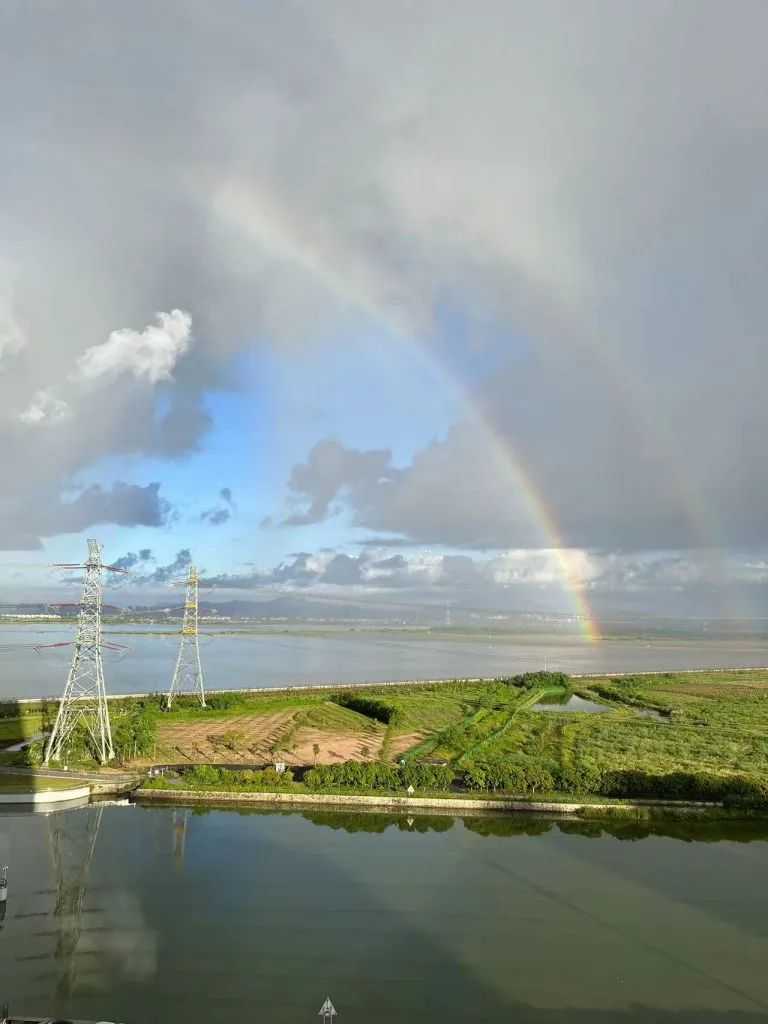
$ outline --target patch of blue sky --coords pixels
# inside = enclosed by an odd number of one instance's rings
[[[78,556],[86,535],[97,534],[114,557],[146,546],[152,549],[160,562],[170,562],[181,547],[189,547],[198,561],[220,572],[249,561],[269,566],[293,551],[348,546],[366,534],[354,528],[344,512],[321,523],[294,527],[277,526],[286,513],[287,483],[293,466],[305,460],[314,443],[331,436],[351,448],[390,448],[396,465],[406,465],[417,451],[445,434],[466,410],[464,393],[455,385],[456,375],[449,362],[469,358],[478,362],[478,374],[490,373],[497,345],[468,348],[468,337],[477,324],[446,303],[440,310],[435,329],[440,338],[423,343],[369,320],[352,322],[332,340],[282,348],[255,342],[250,354],[239,356],[231,371],[239,386],[237,391],[209,391],[204,400],[214,426],[201,440],[200,449],[174,460],[136,456],[114,456],[91,467],[77,479],[83,485],[121,480],[144,485],[160,480],[162,494],[173,506],[176,514],[164,528],[93,527],[78,536],[66,535],[46,543],[46,556],[67,559]],[[229,486],[237,505],[230,521],[213,527],[200,518],[203,511],[220,504],[219,491]],[[158,415],[162,414],[168,396],[158,395]],[[269,515],[274,523],[269,529],[259,525]]]

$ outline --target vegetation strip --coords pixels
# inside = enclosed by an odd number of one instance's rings
[[[113,732],[119,762],[138,771],[159,763],[184,762],[202,772],[211,769],[201,788],[236,791],[342,790],[360,795],[399,792],[412,783],[420,793],[497,793],[513,799],[549,799],[552,794],[575,801],[656,799],[713,802],[768,813],[768,672],[764,670],[715,671],[580,677],[578,682],[559,673],[530,673],[484,682],[461,680],[429,684],[368,686],[364,694],[350,687],[322,690],[211,693],[206,711],[186,698],[164,713],[161,697],[135,698],[112,708]],[[0,723],[5,741],[46,731],[56,703],[42,705],[0,707]],[[0,753],[0,762],[9,766],[40,763],[42,745],[34,740],[27,751]],[[251,771],[269,765],[286,765],[300,781],[276,785]],[[88,736],[75,734],[69,767],[88,765]],[[246,779],[214,776],[221,764],[253,773]],[[587,705],[570,701],[574,691],[604,713],[589,713]],[[544,696],[548,705],[545,714],[534,706]],[[179,788],[190,789],[189,780],[180,779]]]

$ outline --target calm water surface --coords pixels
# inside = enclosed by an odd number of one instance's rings
[[[327,993],[337,1006],[341,1023],[405,1021],[646,1022],[764,1022],[768,1008],[768,901],[765,896],[768,847],[766,826],[671,826],[668,834],[648,834],[626,826],[610,835],[599,827],[515,818],[459,819],[326,813],[209,811],[201,814],[160,808],[89,808],[48,815],[0,817],[0,857],[11,866],[8,910],[0,936],[0,996],[19,1012],[64,1014],[136,1024],[242,1021],[311,1022]]]
[[[447,633],[329,629],[310,634],[296,629],[256,634],[227,635],[225,631],[213,629],[201,641],[201,654],[209,688],[283,686],[293,683],[375,681],[505,675],[544,667],[569,672],[649,671],[682,668],[723,667],[756,667],[768,665],[768,636],[714,640],[702,637],[610,639],[594,644],[575,636],[490,634],[470,637]],[[177,651],[178,635],[157,636],[144,627],[124,627],[130,634],[111,637],[129,647],[127,655],[117,658],[107,650],[105,660],[108,691],[114,693],[163,691],[169,684]],[[59,695],[66,677],[70,648],[48,650],[17,649],[0,654],[0,698]],[[54,643],[73,639],[72,626],[31,625],[27,626],[0,626],[0,644]]]

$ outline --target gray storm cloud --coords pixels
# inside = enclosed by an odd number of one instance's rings
[[[539,525],[522,493],[521,473],[552,511],[567,544],[622,548],[763,544],[768,478],[763,450],[768,418],[761,387],[768,371],[764,285],[768,268],[768,124],[764,116],[768,7],[745,0],[736,11],[712,0],[481,5],[412,4],[139,3],[128,5],[6,5],[0,12],[3,84],[0,103],[7,159],[0,168],[0,446],[13,493],[0,496],[0,546],[26,546],[95,515],[163,522],[158,492],[91,494],[73,511],[60,496],[72,478],[107,455],[133,452],[174,458],[198,446],[211,423],[202,398],[209,388],[235,386],[229,360],[252,337],[291,348],[351,311],[365,312],[423,339],[438,361],[446,357],[432,312],[448,296],[502,329],[477,340],[494,354],[491,382],[457,371],[485,426],[468,419],[403,466],[392,467],[387,452],[317,449],[290,477],[297,503],[284,517],[294,526],[322,521],[341,495],[358,523],[418,541],[481,547],[543,544]],[[178,306],[192,314],[195,341],[144,360],[135,343],[158,312]],[[513,453],[518,468],[510,478],[488,436]],[[94,384],[84,421],[77,387]],[[498,337],[525,339],[521,353]]]

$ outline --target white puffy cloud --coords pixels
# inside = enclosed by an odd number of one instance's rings
[[[126,328],[112,331],[106,342],[89,348],[79,357],[73,379],[80,381],[90,381],[105,377],[114,377],[126,372],[153,384],[171,379],[177,360],[186,353],[189,347],[192,319],[188,313],[175,308],[169,313],[157,313],[157,323],[149,325],[141,332]]]
[[[32,426],[57,424],[64,420],[71,415],[71,409],[67,402],[58,398],[49,390],[41,389],[36,392],[29,405],[19,415],[19,419],[22,423]]]

